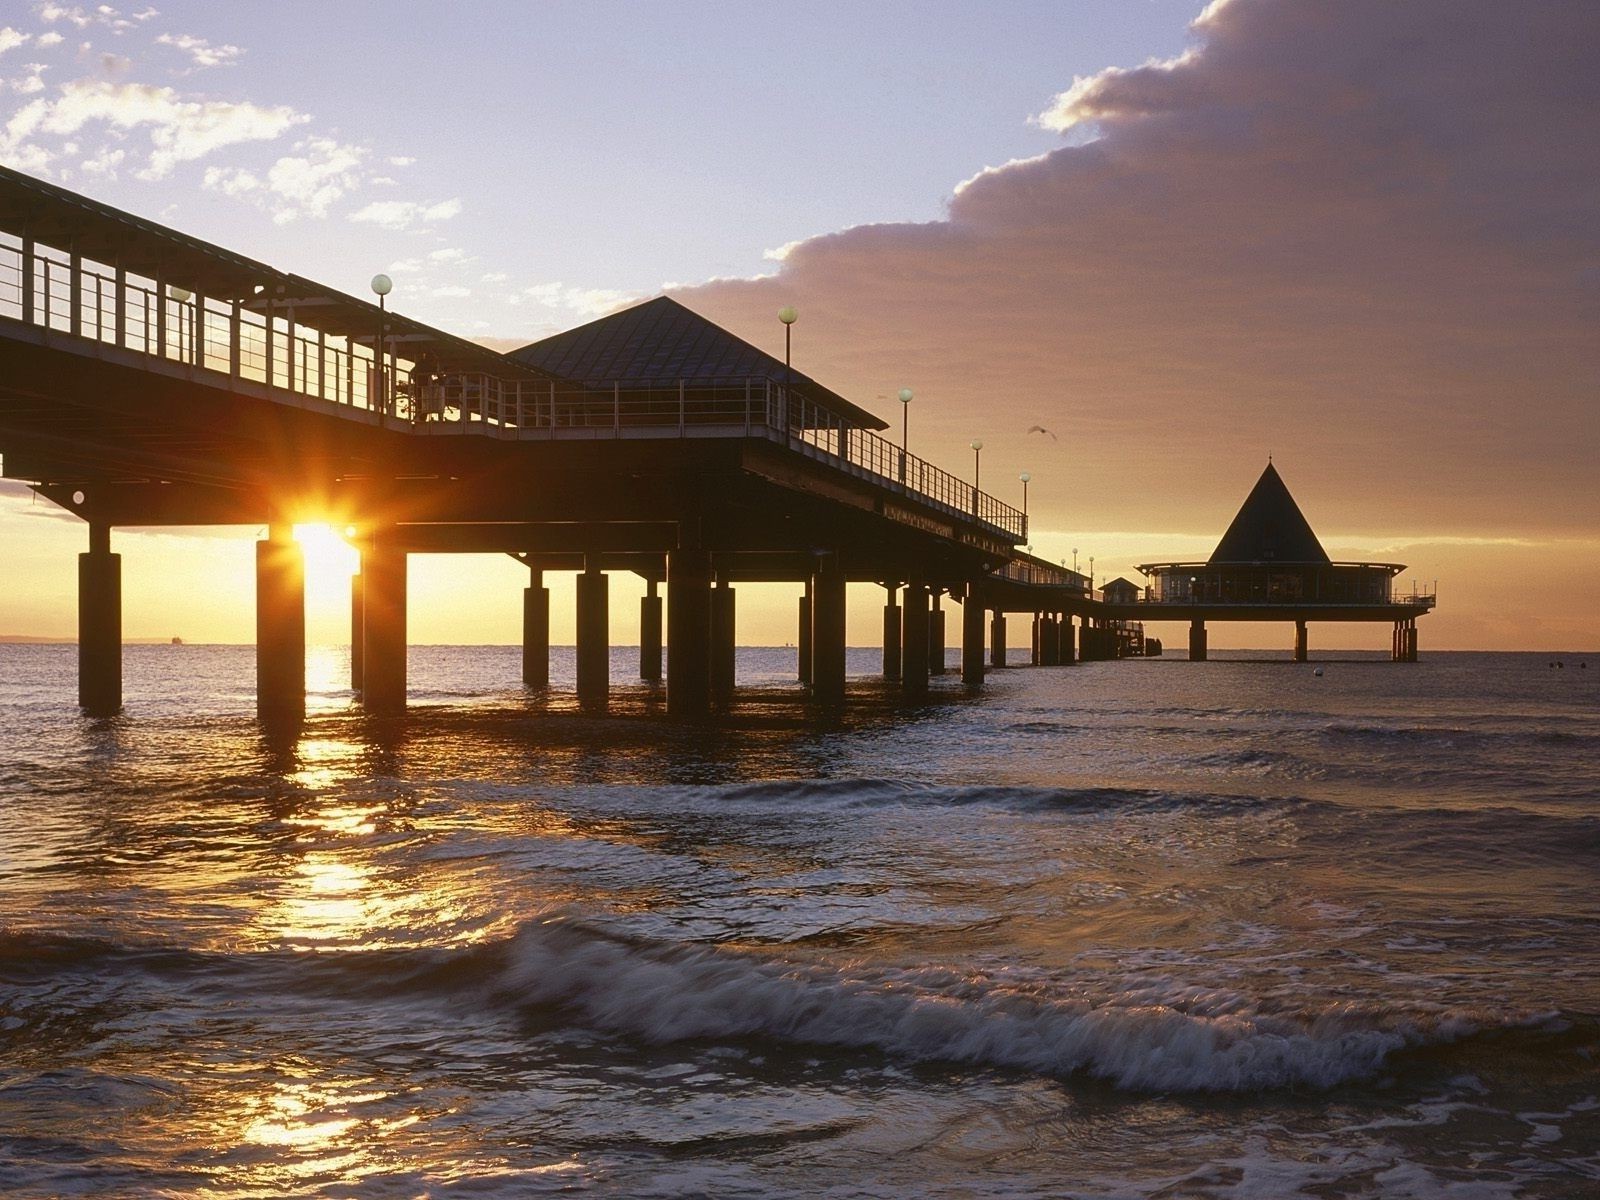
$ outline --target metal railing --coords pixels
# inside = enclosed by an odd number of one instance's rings
[[[299,322],[292,307],[260,294],[241,300],[209,297],[0,233],[0,316],[209,372],[404,421],[420,434],[462,433],[525,439],[744,436],[778,441],[796,452],[962,520],[973,521],[1021,543],[1028,536],[1022,512],[867,429],[852,424],[841,414],[765,376],[715,381],[621,381],[598,385],[467,372],[426,375],[414,361],[391,352],[380,362],[370,347]]]
[[[1089,591],[1087,578],[1064,567],[1035,559],[1020,557],[1009,560],[991,574],[992,578],[1016,584],[1062,588],[1072,591],[1081,596],[1087,596]]]

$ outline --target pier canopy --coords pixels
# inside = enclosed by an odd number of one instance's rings
[[[740,418],[750,389],[763,394],[772,387],[793,394],[788,408],[790,428],[814,427],[817,423],[877,431],[887,428],[888,423],[671,298],[661,296],[510,352],[512,360],[590,388],[609,419],[614,393],[620,393],[625,415],[648,416],[638,401],[653,394],[676,396],[680,390],[688,392],[690,410],[714,419],[721,405]]]
[[[1394,594],[1392,579],[1406,569],[1402,563],[1333,562],[1270,460],[1208,560],[1143,564],[1137,569],[1151,580],[1143,604],[1230,606],[1326,605],[1343,607],[1431,604],[1432,597]]]

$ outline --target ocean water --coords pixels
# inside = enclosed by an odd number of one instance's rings
[[[810,711],[790,681],[792,651],[742,651],[743,699],[723,723],[691,730],[664,721],[661,695],[627,682],[628,654],[616,655],[614,716],[602,720],[516,690],[516,649],[414,647],[412,713],[378,722],[350,707],[342,648],[311,653],[312,713],[297,737],[266,737],[252,719],[253,650],[233,647],[129,647],[126,715],[106,722],[76,714],[72,647],[0,645],[0,1192],[10,1196],[261,1196],[1330,1197],[1594,1197],[1600,1187],[1600,656],[1432,653],[1410,666],[1354,654],[1320,662],[1159,660],[994,673],[979,700],[941,679],[930,704],[907,710],[870,677],[874,654],[852,652],[852,703],[841,717]]]

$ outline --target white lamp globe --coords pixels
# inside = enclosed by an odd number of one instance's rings
[[[393,282],[390,277],[381,273],[374,276],[371,281],[371,288],[374,293],[380,296],[385,296],[393,290]]]
[[[984,444],[981,439],[973,439],[970,443],[970,447],[975,451],[981,451]]]
[[[797,309],[792,306],[785,306],[778,311],[778,318],[784,325],[791,325],[796,322],[798,315]]]
[[[1027,485],[1031,480],[1031,474],[1027,472],[1024,472],[1019,475],[1019,481]]]
[[[908,404],[912,401],[914,393],[910,387],[900,389],[898,396],[899,401],[903,404]]]

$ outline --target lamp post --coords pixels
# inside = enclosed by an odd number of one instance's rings
[[[387,374],[383,360],[386,335],[386,297],[392,290],[394,284],[388,275],[380,273],[372,278],[370,286],[379,299],[378,337],[374,347],[375,372],[374,379],[377,386],[379,410],[387,416],[389,412],[389,403]]]
[[[784,393],[782,411],[782,428],[787,435],[790,428],[789,413],[791,382],[791,341],[792,327],[798,317],[798,310],[792,306],[783,306],[777,315],[785,330],[785,360]]]
[[[1094,590],[1094,556],[1089,556],[1090,574],[1090,584],[1089,593],[1092,598]]]
[[[909,407],[914,395],[913,390],[907,386],[899,389],[898,398],[902,405],[902,445],[899,460],[899,481],[905,484],[908,447],[908,421]]]
[[[1022,514],[1025,522],[1028,514],[1028,488],[1031,478],[1031,474],[1027,472],[1023,472],[1019,475],[1019,479],[1023,486]]]
[[[1079,552],[1077,548],[1073,548],[1072,551],[1073,562],[1072,569],[1074,574],[1077,574],[1078,560],[1078,556]]]
[[[983,447],[982,439],[974,439],[969,443],[974,453],[973,513],[975,517],[979,515],[980,477],[980,469],[981,451]]]

